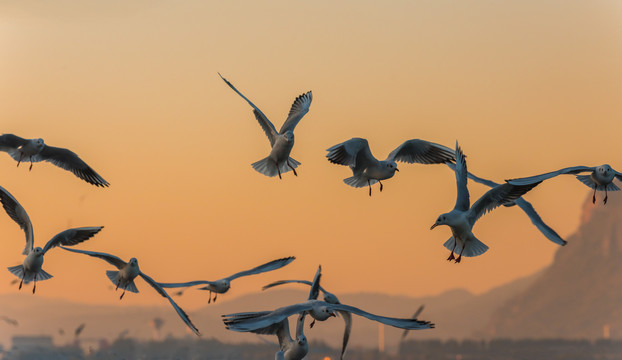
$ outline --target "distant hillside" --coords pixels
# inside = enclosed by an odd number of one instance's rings
[[[81,336],[83,340],[104,338],[114,341],[122,332],[126,336],[150,340],[155,334],[150,321],[157,316],[165,321],[161,331],[163,336],[192,336],[170,306],[139,307],[133,306],[104,306],[80,304],[56,299],[49,299],[29,294],[0,295],[0,315],[7,315],[19,322],[17,327],[0,321],[0,342],[6,346],[10,346],[10,338],[15,335],[48,334],[54,336],[56,344],[72,342],[74,329],[81,323],[87,323]],[[436,296],[417,298],[368,293],[346,294],[340,296],[340,301],[380,314],[397,317],[410,317],[420,304],[425,304],[425,309],[420,318],[436,323],[437,329],[413,332],[411,338],[467,338],[472,336],[499,305],[528,287],[534,280],[533,276],[492,290],[482,295],[476,296],[464,290],[452,290]],[[308,294],[307,288],[294,286],[230,299],[224,297],[215,304],[207,305],[203,308],[188,314],[206,339],[213,338],[227,342],[263,341],[260,336],[227,331],[222,324],[221,315],[234,312],[273,309],[289,304],[304,301]],[[331,319],[304,331],[311,341],[324,341],[334,347],[340,346],[344,322],[340,319]],[[378,324],[355,316],[351,342],[353,347],[375,348],[378,343]],[[402,330],[385,327],[386,344],[388,349],[396,346]],[[276,337],[263,336],[264,341],[276,342]],[[471,311],[465,312],[465,307]]]
[[[612,338],[622,338],[622,192],[610,192],[607,205],[602,204],[603,193],[599,193],[596,205],[592,204],[591,194],[584,204],[581,224],[577,232],[568,238],[568,245],[558,250],[553,263],[527,290],[512,298],[496,311],[484,333],[491,337],[509,337],[516,338],[535,337],[596,338],[602,337],[606,327]]]

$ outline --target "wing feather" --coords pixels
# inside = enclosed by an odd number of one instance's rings
[[[367,140],[362,138],[353,138],[349,140],[331,147],[327,149],[328,153],[326,156],[331,163],[349,166],[353,168],[364,168],[371,163],[377,161],[373,156],[370,150]]]
[[[78,253],[80,253],[94,257],[99,258],[120,269],[127,265],[127,263],[119,258],[113,255],[101,252],[97,252],[75,249],[67,248],[63,246],[58,246],[67,251]]]
[[[261,265],[249,270],[239,272],[226,278],[224,278],[230,282],[235,279],[244,276],[248,276],[279,269],[287,265],[292,262],[296,258],[294,256],[290,256],[285,258],[277,259]]]
[[[3,207],[11,219],[16,222],[25,233],[26,244],[22,254],[26,255],[34,248],[34,237],[32,224],[26,211],[19,203],[7,190],[0,186],[0,202],[2,202]]]
[[[43,249],[44,254],[51,249],[57,246],[63,245],[66,246],[72,246],[80,243],[85,241],[89,239],[95,235],[103,229],[103,226],[99,226],[97,227],[85,227],[68,229],[56,235],[50,240],[48,241]]]
[[[105,180],[96,172],[73,152],[67,149],[50,146],[46,145],[41,152],[33,157],[33,161],[40,161],[44,160],[71,172],[78,177],[86,182],[99,187],[108,187],[109,183]]]
[[[540,182],[527,185],[519,186],[515,186],[508,183],[497,186],[491,189],[478,199],[468,211],[467,217],[471,225],[472,225],[482,216],[501,205],[515,201],[530,190],[539,184]]]
[[[0,136],[0,151],[9,152],[9,153],[26,144],[29,141],[18,136],[11,134],[4,134]]]
[[[569,167],[547,173],[542,174],[528,177],[506,180],[509,183],[513,185],[528,185],[540,182],[551,178],[559,175],[568,174],[578,174],[584,172],[591,172],[595,171],[596,167],[576,166],[572,167]]]
[[[456,203],[454,209],[462,211],[467,211],[470,206],[470,198],[468,189],[467,184],[467,174],[468,174],[466,161],[463,152],[456,141],[456,163],[455,172],[457,188],[457,198]]]
[[[371,320],[380,322],[386,325],[404,329],[417,330],[434,328],[434,325],[428,321],[423,321],[415,319],[405,319],[388,317],[372,314],[352,306],[341,304],[328,304],[328,307],[333,310],[340,310],[345,311],[367,318]]]
[[[283,134],[287,131],[293,131],[299,122],[309,110],[311,104],[312,98],[312,92],[310,91],[297,97],[292,105],[287,118],[280,130],[278,134]]]
[[[442,145],[418,139],[412,139],[406,141],[390,153],[386,160],[398,161],[407,163],[434,164],[440,164],[448,162],[455,162],[456,159],[454,150]]]

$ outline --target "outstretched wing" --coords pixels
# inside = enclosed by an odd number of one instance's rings
[[[448,162],[453,162],[456,160],[454,151],[446,146],[418,139],[412,139],[406,141],[394,150],[388,155],[387,160],[397,161],[409,163],[432,164],[440,164]]]
[[[94,257],[99,258],[120,269],[127,265],[127,263],[119,258],[113,255],[105,253],[81,250],[68,248],[59,245],[59,247],[67,251],[78,253],[80,253]]]
[[[191,321],[190,319],[183,309],[177,305],[173,299],[159,285],[159,284],[150,277],[141,271],[140,276],[150,285],[162,296],[168,299],[171,304],[185,324],[198,336],[201,335],[199,331]]]
[[[459,146],[456,140],[456,161],[455,172],[457,188],[457,198],[456,203],[454,209],[462,211],[466,211],[469,210],[470,204],[470,198],[467,185],[467,174],[468,174],[465,156]]]
[[[266,290],[273,287],[282,285],[290,283],[296,283],[303,284],[311,286],[313,282],[306,280],[280,280],[271,283],[267,285],[263,286],[262,290]],[[327,293],[327,292],[320,284],[319,288],[323,293]]]
[[[352,139],[333,146],[327,149],[328,153],[326,156],[331,163],[353,167],[364,167],[376,161],[371,152],[367,140],[362,138],[352,138]]]
[[[93,185],[100,187],[106,187],[110,184],[105,180],[96,172],[73,152],[67,149],[45,145],[45,146],[41,152],[33,157],[33,161],[40,161],[45,160],[59,167],[69,171],[81,179]]]
[[[541,233],[547,237],[548,239],[557,244],[564,246],[568,242],[563,239],[551,228],[544,222],[536,211],[530,203],[522,198],[518,198],[520,199],[515,200],[516,205],[520,207],[528,216],[533,224],[539,229]]]
[[[211,285],[215,284],[215,282],[203,280],[196,280],[198,281],[193,281],[181,283],[157,283],[163,288],[174,288],[189,287],[197,285]]]
[[[24,208],[19,203],[7,190],[0,186],[0,201],[8,215],[16,222],[25,233],[26,244],[22,254],[26,255],[34,248],[34,238],[32,224]]]
[[[313,281],[311,285],[310,291],[308,296],[308,300],[317,300],[319,295],[320,282],[321,278],[321,265],[319,265],[317,270]]]
[[[296,259],[293,256],[274,260],[249,270],[239,272],[226,278],[224,278],[230,282],[235,279],[240,277],[245,276],[253,275],[261,273],[278,269],[284,267]]]
[[[68,229],[56,235],[50,240],[47,243],[43,249],[44,254],[51,249],[59,245],[70,246],[76,245],[89,239],[102,230],[104,226],[99,226],[97,227],[85,227]]]
[[[615,173],[615,177],[619,180],[617,181],[622,181],[622,173],[618,172],[614,170],[613,170]]]
[[[273,145],[275,141],[278,134],[275,127],[268,119],[263,112],[241,93],[227,80],[219,73],[219,75],[228,86],[230,87],[250,105],[254,109],[253,112],[260,125],[265,133],[269,140],[271,145]]]
[[[352,326],[352,317],[350,312],[339,310],[336,311],[342,316],[343,320],[344,318],[345,325],[342,343],[342,350],[340,356],[340,360],[344,359],[345,354],[349,340],[350,335]]]
[[[310,105],[312,100],[312,92],[310,91],[297,97],[292,105],[287,118],[281,128],[279,132],[281,135],[287,131],[291,131],[293,132],[296,126],[302,118],[309,110]]]
[[[566,174],[577,174],[583,172],[591,172],[595,171],[596,167],[576,166],[574,167],[569,167],[547,173],[542,174],[529,177],[506,180],[509,184],[516,185],[528,185],[538,183],[556,176]]]
[[[467,217],[471,226],[483,215],[499,206],[516,200],[540,183],[540,182],[522,186],[515,186],[508,183],[497,186],[491,189],[478,199],[468,211]]]
[[[10,153],[16,150],[21,146],[25,145],[29,141],[18,136],[11,134],[4,134],[0,136],[0,151],[2,151]]]
[[[256,313],[240,313],[223,315],[223,321],[228,329],[241,332],[250,332],[267,327],[271,325],[282,321],[292,315],[311,310],[313,305],[310,301],[302,303],[286,306],[270,312],[261,312],[260,316],[255,316]]]
[[[399,328],[412,330],[427,329],[434,328],[434,324],[433,324],[428,321],[422,321],[415,319],[405,319],[386,317],[373,314],[367,312],[352,306],[347,305],[343,304],[328,304],[328,307],[333,310],[338,310],[347,311],[354,314],[365,317],[371,320],[380,322],[387,325]]]

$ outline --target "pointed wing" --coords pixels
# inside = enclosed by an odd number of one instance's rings
[[[140,276],[150,285],[162,296],[168,299],[171,304],[180,317],[189,328],[198,336],[200,335],[199,330],[193,324],[188,316],[182,308],[178,306],[172,298],[160,287],[158,283],[153,280],[152,278],[145,274],[141,270]]]
[[[29,141],[18,136],[11,134],[4,134],[0,136],[0,151],[11,152],[24,145]]]
[[[540,183],[540,182],[522,186],[515,186],[508,183],[497,186],[487,192],[474,203],[472,207],[468,210],[467,217],[471,226],[482,216],[499,206],[516,200]]]
[[[264,286],[261,290],[266,290],[273,287],[282,285],[290,283],[296,283],[303,284],[311,286],[313,282],[306,280],[278,280],[280,281],[276,281]],[[319,290],[326,294],[327,292],[320,284],[319,289]]]
[[[253,275],[278,269],[279,269],[287,265],[293,261],[296,258],[292,256],[275,260],[269,262],[246,271],[239,272],[226,278],[224,278],[230,282],[235,279],[240,277],[245,276]]]
[[[96,172],[73,152],[67,149],[45,145],[43,149],[40,153],[33,157],[33,161],[40,161],[44,160],[71,172],[78,177],[86,182],[99,187],[106,187],[110,184],[105,180]]]
[[[81,250],[68,248],[59,245],[59,247],[67,251],[78,253],[80,253],[94,257],[99,258],[120,269],[127,265],[127,263],[116,256],[105,253]]]
[[[212,285],[216,283],[216,282],[209,281],[203,280],[196,280],[198,281],[193,281],[181,283],[157,283],[163,288],[174,288],[189,287],[197,285]]]
[[[24,208],[19,203],[7,190],[0,186],[0,201],[8,215],[16,222],[25,233],[26,240],[26,244],[22,254],[26,255],[34,248],[34,238],[32,224]]]
[[[455,156],[455,152],[451,149],[442,145],[418,139],[414,139],[406,141],[390,153],[386,160],[405,162],[411,164],[415,163],[426,164],[440,164],[448,162],[453,162],[456,160]]]
[[[331,147],[327,149],[328,153],[326,156],[331,163],[353,167],[366,167],[370,164],[377,161],[373,156],[370,150],[367,140],[362,138],[353,138],[349,140]]]
[[[263,112],[241,93],[227,80],[219,73],[219,75],[228,86],[230,87],[250,105],[253,109],[255,116],[263,130],[270,142],[271,146],[273,145],[275,141],[278,134],[274,126],[268,119]]]
[[[369,313],[355,307],[343,304],[328,304],[328,307],[333,310],[338,310],[347,311],[354,314],[367,318],[371,320],[383,323],[383,324],[399,328],[412,330],[427,329],[434,328],[434,324],[427,321],[422,321],[415,319],[407,319],[393,318],[381,316]]]
[[[454,209],[462,211],[467,211],[470,206],[470,198],[467,186],[467,174],[468,174],[466,162],[465,157],[462,151],[457,142],[456,143],[456,161],[455,172],[457,187],[457,198],[456,203]]]
[[[68,229],[56,235],[50,240],[47,243],[43,249],[44,254],[51,249],[59,245],[70,246],[76,245],[89,239],[99,232],[103,229],[103,225],[98,227],[85,227]]]
[[[573,167],[569,167],[547,173],[542,174],[529,177],[507,180],[508,183],[514,185],[528,185],[540,182],[551,178],[559,175],[568,174],[577,174],[583,172],[591,172],[595,171],[596,167],[577,166]]]
[[[619,180],[617,181],[622,181],[622,173],[618,172],[614,170],[613,170],[615,173],[615,177]]]
[[[299,314],[296,325],[296,335],[295,333],[297,340],[300,336],[304,335],[304,321],[306,316],[306,312],[303,312]]]
[[[318,266],[318,270],[317,270],[312,283],[308,298],[308,300],[317,300],[319,295],[319,291],[321,276],[321,266]]]
[[[340,360],[344,359],[345,354],[349,340],[350,335],[352,326],[352,318],[351,313],[347,312],[348,311],[337,310],[337,311],[342,317],[344,319],[345,325],[342,343],[342,350],[340,356]]]
[[[424,305],[421,305],[416,311],[411,318],[415,319],[418,318],[418,317],[423,310],[424,309]],[[406,337],[409,332],[410,331],[406,329],[403,333],[400,341],[403,341]]]
[[[535,225],[538,229],[544,235],[550,240],[555,243],[563,246],[568,243],[563,239],[551,228],[544,222],[536,211],[530,203],[520,197],[519,199],[515,200],[516,205],[520,207],[529,217],[533,225]]]
[[[292,315],[300,313],[304,311],[308,311],[312,309],[312,302],[306,302],[287,306],[275,310],[271,312],[263,312],[261,316],[251,316],[255,313],[242,313],[223,315],[223,321],[228,329],[241,332],[251,332],[258,329],[265,328],[271,325],[282,321]]]
[[[467,172],[467,177],[472,180],[476,182],[487,186],[492,188],[498,186],[499,184],[489,180],[478,177],[469,172]],[[450,168],[455,171],[456,167],[456,165],[452,163],[446,163],[446,165]]]
[[[283,134],[287,131],[291,131],[293,132],[296,126],[302,118],[309,110],[310,105],[312,100],[312,92],[310,91],[297,97],[292,105],[287,118],[280,130],[278,134]]]

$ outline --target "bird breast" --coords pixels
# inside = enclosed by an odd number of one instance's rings
[[[378,180],[384,180],[393,177],[395,173],[395,169],[388,168],[387,166],[383,166],[380,162],[376,165],[367,167],[364,171],[364,173],[368,178]]]
[[[272,148],[270,155],[271,158],[278,163],[287,160],[294,145],[294,141],[288,141],[283,135],[279,135],[276,140]]]
[[[41,269],[44,259],[43,255],[39,256],[33,251],[31,251],[27,256],[24,261],[23,263],[24,269],[25,269],[31,272],[37,272]]]

